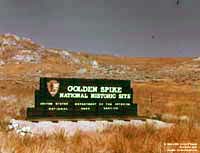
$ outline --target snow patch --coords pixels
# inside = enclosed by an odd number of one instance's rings
[[[78,70],[77,73],[79,74],[83,74],[87,72],[87,69],[86,68],[82,68]]]
[[[141,126],[144,125],[144,121],[138,120],[132,120],[130,121],[131,125],[137,126]]]
[[[146,123],[148,124],[146,125],[151,125],[157,129],[164,128],[168,128],[172,126],[174,124],[170,123],[166,123],[161,121],[155,120],[147,119]]]
[[[77,58],[73,57],[71,58],[74,63],[79,64],[80,64],[80,60]]]
[[[7,127],[11,130],[13,130],[17,133],[23,136],[27,134],[36,135],[44,134],[50,135],[56,132],[61,130],[65,130],[69,135],[74,135],[77,130],[79,131],[88,132],[98,132],[102,131],[112,125],[127,125],[142,126],[148,124],[154,125],[153,126],[153,127],[158,128],[167,128],[172,126],[174,124],[170,123],[166,123],[161,121],[151,120],[150,119],[146,121],[136,120],[127,121],[117,120],[112,121],[114,122],[102,121],[80,121],[76,122],[68,121],[59,121],[58,123],[54,123],[49,121],[44,121],[36,123],[34,123],[29,121],[17,120],[13,119],[10,121],[10,125]]]
[[[77,58],[73,57],[73,55],[71,55],[68,51],[62,50],[63,51],[59,51],[60,56],[65,59],[68,59],[77,64],[80,64],[80,60]]]
[[[16,46],[17,45],[15,40],[9,39],[2,39],[1,44],[3,46],[7,45],[10,46]]]
[[[8,125],[8,129],[13,130],[15,130],[17,134],[22,135],[20,136],[25,136],[27,134],[31,134],[32,135],[31,131],[31,127],[27,126],[22,126],[24,127],[20,126],[17,122],[14,122],[16,121],[12,119],[11,122],[13,124]]]
[[[16,35],[7,33],[8,34],[4,34],[2,39],[1,40],[0,45],[1,43],[2,48],[4,46],[17,46],[17,42],[20,41],[20,38],[17,36]]]
[[[12,59],[23,62],[32,63],[38,63],[40,59],[39,55],[35,54],[31,54],[33,55],[16,55],[13,57],[12,58]]]
[[[98,68],[98,62],[94,60],[95,61],[91,61],[90,64],[91,64],[93,68]]]
[[[16,35],[8,33],[7,32],[4,36],[8,37],[12,37],[17,41],[21,40],[19,39],[21,38]]]
[[[52,49],[47,49],[47,51],[51,53],[58,54],[60,52],[58,50]]]
[[[23,37],[22,36],[22,40],[29,42],[33,44],[35,43],[29,38]]]
[[[0,101],[12,101],[16,102],[17,100],[16,96],[12,95],[8,96],[0,96]]]
[[[29,50],[23,50],[25,49],[19,51],[22,53],[27,53],[29,54],[33,51]]]
[[[68,52],[64,50],[60,51],[59,52],[59,53],[63,58],[68,59],[71,57],[71,54]]]
[[[0,65],[4,65],[6,63],[2,60],[0,60]]]

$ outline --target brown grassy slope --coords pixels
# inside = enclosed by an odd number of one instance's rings
[[[72,77],[73,75],[76,77],[85,77],[93,75],[95,72],[101,76],[102,74],[87,64],[76,64],[67,60],[63,59],[56,54],[48,53],[43,56],[41,63],[36,64],[28,63],[22,63],[18,64],[14,63],[8,63],[1,67],[1,71],[4,77],[0,82],[0,96],[4,96],[15,95],[17,99],[18,105],[16,102],[10,107],[18,111],[23,110],[25,106],[29,106],[34,103],[34,90],[39,87],[39,77],[43,76],[62,77]],[[184,115],[193,116],[199,120],[199,108],[200,98],[198,93],[200,84],[200,82],[187,78],[183,81],[176,82],[176,79],[170,78],[169,79],[162,75],[158,77],[165,80],[152,81],[148,79],[150,78],[144,79],[143,77],[143,83],[137,83],[137,80],[133,80],[134,98],[135,102],[139,104],[139,115],[146,115],[163,114],[167,113],[177,115]],[[167,58],[166,59],[154,58],[150,59],[146,58],[136,58],[103,56],[99,56],[91,55],[91,57],[84,55],[79,54],[75,54],[76,58],[85,59],[85,58],[95,60],[100,64],[109,65],[117,65],[120,63],[131,68],[127,69],[124,74],[119,74],[118,79],[124,79],[127,73],[132,75],[136,74],[140,74],[145,75],[149,73],[155,73],[159,70],[166,66],[173,68],[184,63],[190,63],[191,59],[187,58],[180,59],[178,58],[171,59]],[[86,66],[90,71],[85,73],[84,76],[78,75],[76,72],[78,69]],[[137,66],[137,71],[134,70],[133,66]],[[112,77],[112,73],[109,73],[110,78],[118,78]],[[7,104],[6,105],[1,103],[3,105],[2,108],[5,108]],[[103,73],[108,73],[105,69]],[[22,107],[19,103],[21,104],[25,102]],[[16,115],[12,115],[12,117],[16,117]],[[146,63],[149,60],[150,64]],[[110,72],[115,71],[111,69]],[[177,75],[179,73],[177,70]],[[4,112],[6,110],[1,110]]]
[[[200,142],[200,131],[193,126],[200,118],[200,62],[191,60],[193,58],[146,58],[118,57],[107,55],[93,55],[85,53],[81,53],[69,52],[71,57],[63,58],[58,49],[46,49],[28,40],[17,40],[12,36],[0,36],[0,47],[3,48],[0,52],[0,59],[6,63],[0,66],[0,143],[0,152],[14,152],[18,153],[29,152],[37,153],[42,152],[89,152],[101,152],[120,153],[131,152],[142,153],[159,152],[159,144],[163,142]],[[150,116],[154,115],[171,114],[180,116],[185,115],[189,116],[192,120],[187,124],[178,124],[175,128],[169,129],[155,130],[151,127],[136,128],[132,127],[111,128],[101,133],[79,133],[70,138],[60,133],[52,136],[30,137],[21,138],[12,132],[7,132],[6,127],[10,118],[25,119],[26,108],[34,104],[34,90],[38,88],[39,84],[39,77],[43,76],[54,77],[71,77],[92,78],[129,79],[133,81],[134,96],[134,100],[139,106],[139,115],[146,115]],[[21,55],[23,50],[28,50],[27,55],[38,55],[41,59],[36,63],[17,61],[13,60],[14,55]],[[1,46],[1,39],[10,39],[11,44]],[[90,62],[94,60],[98,62],[98,68],[93,68]],[[79,68],[88,70],[83,74],[78,73]]]

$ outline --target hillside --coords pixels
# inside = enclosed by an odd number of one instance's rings
[[[196,143],[200,142],[199,130],[200,124],[200,57],[180,58],[158,58],[132,57],[89,54],[85,52],[77,52],[69,50],[48,48],[34,42],[31,39],[23,38],[10,34],[0,35],[0,133],[0,152],[21,152],[37,153],[46,151],[51,152],[78,152],[76,153],[87,152],[112,153],[116,152],[120,153],[131,152],[143,153],[150,152],[160,152],[163,143],[168,142],[183,142]],[[78,131],[72,136],[67,135],[63,130],[49,136],[43,135],[32,137],[29,136],[21,137],[16,133],[7,129],[10,121],[34,126],[33,130],[37,132],[51,130],[50,126],[55,127],[56,123],[48,123],[42,122],[38,124],[23,121],[26,117],[26,111],[27,107],[33,107],[34,103],[34,90],[39,87],[39,77],[90,78],[121,79],[127,79],[132,81],[132,85],[134,92],[134,102],[138,104],[139,108],[139,115],[144,115],[156,118],[166,122],[175,123],[175,126],[170,128],[158,129],[141,121],[137,122],[133,121],[133,123],[142,124],[142,126],[127,125],[121,126],[113,126],[100,132],[95,133],[89,129],[95,129],[98,123],[62,123],[63,127],[71,129],[78,128],[84,124],[84,128],[87,132]],[[38,128],[38,125],[43,126],[43,129]],[[165,125],[165,123],[157,122],[160,124]]]
[[[14,97],[13,99],[28,99],[28,102],[22,104],[26,106],[33,103],[33,93],[36,88],[38,88],[39,82],[39,77],[58,77],[95,78],[118,79],[125,79],[132,80],[135,96],[134,100],[140,104],[140,112],[143,114],[151,112],[154,114],[154,112],[159,113],[165,109],[166,113],[172,111],[176,112],[172,106],[177,105],[178,108],[180,104],[189,105],[186,109],[190,109],[190,105],[198,103],[198,108],[200,99],[198,92],[200,88],[200,60],[197,58],[147,58],[123,57],[108,55],[96,55],[83,52],[76,52],[68,50],[47,48],[39,44],[37,44],[30,39],[25,38],[21,38],[15,35],[9,34],[5,34],[0,36],[0,101],[9,101]],[[147,110],[144,110],[147,106],[152,107]],[[146,103],[151,100],[153,104]]]

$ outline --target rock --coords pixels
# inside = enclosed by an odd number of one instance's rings
[[[197,57],[192,60],[194,61],[200,61],[200,57]]]

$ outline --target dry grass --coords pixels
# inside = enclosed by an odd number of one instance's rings
[[[138,103],[139,107],[139,114],[141,115],[145,115],[149,116],[155,114],[160,115],[160,116],[164,114],[170,114],[178,116],[183,116],[185,115],[192,119],[198,121],[200,124],[200,98],[199,89],[194,88],[190,85],[180,84],[172,82],[158,82],[156,83],[138,83],[134,84],[135,97],[134,98],[135,102]]]
[[[18,119],[25,119],[26,117],[26,111],[27,107],[31,105],[31,103],[34,103],[28,98],[26,97],[22,98],[18,97],[7,101],[0,101],[0,120],[3,121],[7,121],[13,118]]]
[[[149,115],[156,114],[160,115],[165,114],[182,115],[186,115],[190,117],[190,122],[181,123],[177,122],[175,127],[157,130],[153,127],[148,125],[142,127],[126,126],[111,127],[100,133],[85,133],[78,131],[73,137],[69,137],[65,131],[61,131],[50,136],[45,135],[32,137],[29,136],[21,137],[12,132],[7,129],[8,122],[9,118],[24,119],[25,115],[25,108],[33,102],[28,94],[17,97],[16,101],[5,102],[0,102],[0,113],[1,111],[0,120],[0,153],[53,153],[160,153],[160,149],[164,142],[185,142],[200,143],[200,129],[195,127],[195,123],[200,123],[200,95],[196,89],[188,85],[182,85],[170,82],[162,82],[160,83],[135,83],[134,86],[135,102],[139,103],[139,115]],[[31,92],[34,89],[30,89]]]
[[[164,142],[177,142],[181,143],[184,142],[196,143],[200,142],[200,129],[195,128],[193,124],[179,124],[174,127],[163,129],[157,130],[152,127],[147,125],[142,127],[126,126],[114,126],[107,129],[100,133],[84,133],[78,130],[75,135],[70,137],[62,130],[52,135],[48,136],[45,135],[32,137],[29,136],[21,137],[12,132],[2,131],[0,132],[1,142],[0,144],[1,152],[28,153],[84,153],[160,153],[160,150]]]

